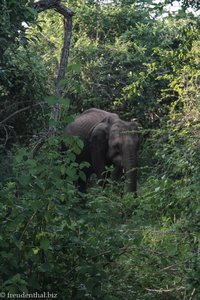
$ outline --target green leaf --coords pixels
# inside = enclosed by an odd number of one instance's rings
[[[49,240],[45,237],[41,239],[40,242],[40,248],[46,251],[46,249],[47,251],[50,245]]]
[[[37,10],[31,7],[29,7],[27,6],[26,8],[33,17],[37,16]]]
[[[16,161],[19,163],[23,160],[25,159],[23,158],[27,156],[27,154],[26,150],[22,148],[22,149],[19,150],[16,156]]]
[[[35,211],[36,211],[41,208],[42,208],[43,204],[44,205],[41,200],[39,200],[38,198],[34,200],[31,202],[31,208]],[[43,190],[45,189],[43,188],[42,188]]]
[[[83,150],[84,144],[84,143],[80,138],[78,139],[77,140],[77,144],[81,150],[82,148]]]
[[[26,186],[30,183],[31,179],[30,175],[28,174],[22,174],[18,179],[18,180],[22,186]]]
[[[39,267],[40,271],[45,272],[50,272],[52,269],[51,265],[49,265],[51,264],[47,262],[45,263],[44,263]]]
[[[45,101],[51,106],[59,102],[59,97],[54,95],[50,96],[49,96],[45,98]]]
[[[41,250],[37,247],[32,249],[34,254],[37,255],[39,252]]]
[[[59,102],[63,107],[68,108],[69,108],[70,104],[70,99],[65,97],[66,98],[61,98]]]
[[[62,175],[66,174],[65,173],[66,167],[65,165],[61,165],[61,166],[60,170]]]
[[[169,248],[168,249],[169,254],[172,255],[176,255],[177,253],[177,244],[171,244]]]
[[[40,285],[38,281],[37,275],[34,275],[30,276],[28,280],[29,284],[29,286],[36,290],[40,290]]]
[[[49,125],[50,127],[54,127],[55,126],[56,127],[58,123],[59,122],[51,118],[49,120]]]
[[[72,67],[75,72],[80,73],[81,69],[81,63],[79,62],[75,64],[72,66]]]
[[[64,120],[66,123],[67,124],[68,124],[74,121],[74,117],[70,115],[68,116],[66,116]]]
[[[104,297],[103,300],[118,300],[118,298],[114,296],[110,295],[108,295]]]
[[[22,284],[18,286],[18,287],[21,293],[22,291],[22,293],[25,292],[23,293],[28,293],[28,289],[27,289],[26,285]]]
[[[23,242],[18,240],[15,238],[14,237],[14,242],[17,247],[21,250],[22,248]]]
[[[75,180],[77,176],[77,170],[75,168],[69,167],[67,168],[66,169],[66,174],[73,180]]]
[[[79,176],[85,183],[86,181],[86,176],[84,172],[82,171],[79,172]]]
[[[58,84],[59,87],[63,87],[67,84],[67,80],[65,79],[63,79],[59,81]]]

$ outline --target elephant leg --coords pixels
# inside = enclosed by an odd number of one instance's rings
[[[107,154],[107,143],[105,130],[102,129],[105,127],[105,124],[101,124],[95,128],[91,136],[90,150],[91,156],[91,161],[93,169],[99,179],[104,179],[105,177],[106,156]]]
[[[123,168],[121,167],[115,167],[112,175],[112,179],[115,181],[118,181],[122,178],[123,174]]]
[[[86,179],[87,180],[83,180],[79,177],[77,184],[78,188],[79,191],[83,193],[86,193],[88,185],[88,181],[90,177],[93,172],[93,168],[90,166],[83,168],[82,171],[85,175]]]
[[[121,178],[122,180],[123,172],[123,168],[118,166],[119,167],[115,167],[112,174],[112,178],[114,182],[120,182]],[[117,193],[118,192],[120,192],[120,196],[121,195],[123,194],[123,191],[119,190],[121,191],[119,191],[118,185],[116,184],[114,184],[113,187],[113,191]]]
[[[77,186],[78,184],[78,190],[82,193],[86,193],[87,187],[87,179],[86,182],[79,178],[78,181]]]

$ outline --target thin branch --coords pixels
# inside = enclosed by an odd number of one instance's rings
[[[33,6],[37,11],[39,13],[48,9],[54,9],[58,11],[61,14],[66,17],[71,16],[71,17],[75,15],[75,13],[71,10],[65,6],[60,3],[62,1],[60,0],[42,0],[34,3]]]
[[[104,256],[104,255],[112,253],[112,251],[110,250],[106,250],[104,251],[99,253],[93,256],[89,257],[86,258],[87,261],[90,260],[100,257]],[[124,247],[123,249],[122,247],[122,251],[116,255],[117,257],[117,258],[126,252],[126,251],[128,247]],[[73,267],[73,268],[70,269],[66,274],[66,276],[70,274],[70,273],[76,269],[79,264],[75,264]],[[110,263],[114,261],[114,260],[111,261],[103,265],[105,266]],[[79,257],[77,257],[75,261],[75,263],[79,260]]]
[[[24,104],[33,103],[33,100],[29,100],[25,101],[15,101],[17,102],[13,103],[12,104],[7,106],[1,110],[1,114],[3,114],[3,113],[12,109],[14,109],[12,108],[21,105],[19,104]]]
[[[44,144],[46,141],[48,137],[48,131],[44,136],[43,135],[34,147],[32,153],[34,159],[37,154],[39,150]]]
[[[26,224],[24,229],[19,239],[19,241],[21,241],[28,227],[32,221],[35,216],[37,212],[38,211],[35,211],[28,221],[27,224]]]
[[[6,145],[9,137],[7,129],[5,125],[1,124],[0,123],[0,127],[4,127],[2,128],[4,129],[6,138],[5,137],[4,147]]]
[[[1,121],[0,120],[0,124],[3,124],[9,120],[16,115],[20,113],[30,109],[36,106],[43,104],[45,104],[45,102],[40,102],[26,107],[24,108],[22,108],[16,111]]]
[[[174,264],[169,266],[168,266],[159,270],[160,272],[165,271],[169,271],[167,270],[171,271],[175,271],[178,270],[173,268],[177,266],[181,264]]]
[[[60,3],[61,0],[42,0],[40,1],[34,2],[33,7],[39,12],[41,12],[47,9],[49,9]]]
[[[189,299],[190,300],[192,300],[193,297],[196,290],[196,289],[195,287],[192,291],[191,295]]]
[[[178,287],[167,289],[159,288],[161,289],[155,289],[145,288],[146,291],[151,292],[160,293],[158,294],[164,293],[168,293],[172,292],[177,291],[185,290],[185,287],[181,286],[182,287]]]

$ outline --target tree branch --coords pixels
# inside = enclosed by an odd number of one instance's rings
[[[69,52],[72,33],[72,18],[75,14],[74,12],[62,4],[61,5],[60,0],[41,0],[39,1],[34,3],[33,6],[37,11],[38,13],[48,9],[54,9],[59,13],[64,16],[64,41],[61,54],[60,63],[58,71],[57,80],[55,91],[56,96],[61,97],[63,93],[63,86],[62,86],[58,83],[65,78],[65,73],[67,68],[68,62]],[[48,131],[46,135],[42,138],[34,148],[33,151],[33,155],[34,157],[45,142],[48,137],[53,136],[54,136],[56,132],[56,128],[55,126],[51,126]],[[56,103],[53,107],[52,105],[51,113],[51,117],[54,121],[58,121],[60,117],[61,107],[59,103]]]
[[[10,119],[16,115],[24,111],[31,109],[33,107],[40,105],[45,104],[45,102],[41,102],[34,104],[20,109],[16,111],[1,121],[0,120],[0,125],[3,124]]]
[[[37,10],[38,13],[44,11],[44,10],[54,8],[54,6],[59,5],[61,0],[41,0],[33,3],[33,7]]]
[[[54,9],[64,16],[67,17],[71,17],[75,15],[75,13],[71,10],[59,2],[61,2],[61,0],[39,0],[41,1],[34,2],[33,6],[37,11],[39,13],[48,9]]]
[[[167,289],[162,288],[158,289],[155,289],[145,288],[146,291],[151,292],[160,293],[158,294],[167,293],[172,293],[170,292],[185,290],[185,287],[181,286],[180,287],[176,287]]]
[[[73,17],[75,14],[75,12],[74,12],[62,4],[60,2],[59,5],[55,5],[55,10],[67,18],[69,17]]]
[[[59,85],[61,79],[62,80],[65,78],[66,68],[68,64],[69,51],[72,33],[72,17],[71,17],[66,18],[65,16],[64,21],[64,43],[62,49],[60,63],[58,71],[56,89],[56,96],[61,97],[63,92],[63,86]],[[60,103],[56,103],[52,108],[51,115],[51,119],[55,120],[55,121],[59,120],[61,109]],[[54,136],[56,132],[56,127],[54,126],[49,128],[49,136]]]

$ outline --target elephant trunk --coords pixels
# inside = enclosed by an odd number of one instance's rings
[[[137,160],[137,151],[134,152],[136,153],[127,154],[124,161],[124,167],[126,175],[126,177],[128,185],[128,192],[132,192],[136,194],[137,186],[137,169],[138,165]]]

